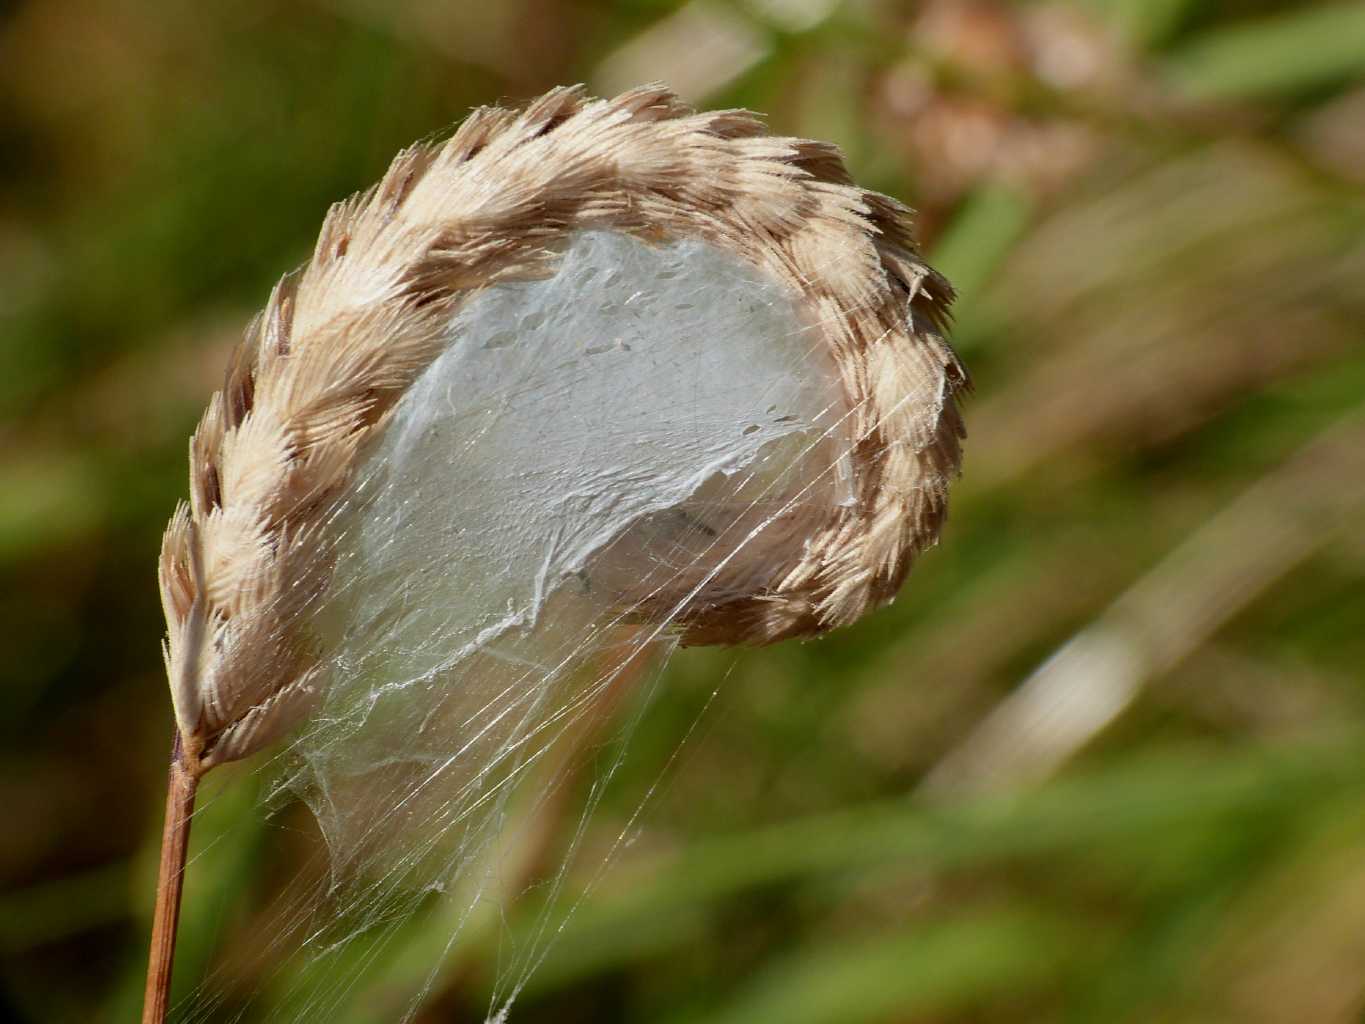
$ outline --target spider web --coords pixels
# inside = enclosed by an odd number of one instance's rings
[[[619,708],[643,709],[671,643],[670,624],[699,599],[754,592],[772,574],[772,552],[799,546],[835,505],[852,501],[847,411],[824,337],[791,293],[724,249],[695,239],[651,244],[614,231],[585,231],[570,237],[552,277],[493,286],[468,299],[450,323],[448,347],[403,397],[328,528],[331,586],[314,602],[304,634],[328,665],[323,701],[284,751],[259,770],[269,792],[261,813],[298,797],[312,810],[326,843],[325,866],[275,905],[258,960],[257,1005],[228,1008],[222,970],[178,1009],[180,1020],[411,1020],[472,925],[498,917],[536,881],[536,927],[504,935],[486,1017],[502,1021],[574,906],[564,884],[603,789],[625,755],[631,720]],[[355,1007],[358,993],[391,970],[406,929],[420,917],[424,936],[406,987],[380,1007]],[[589,795],[549,869],[527,862],[535,828],[561,817],[561,804],[585,775]],[[642,621],[634,611],[662,596],[668,612]]]

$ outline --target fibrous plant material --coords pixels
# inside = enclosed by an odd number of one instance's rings
[[[757,117],[744,111],[691,113],[664,88],[646,87],[604,101],[557,89],[520,111],[481,108],[448,141],[404,150],[377,186],[331,209],[310,262],[281,282],[237,351],[190,444],[191,499],[171,517],[159,572],[168,630],[166,661],[179,735],[172,779],[190,786],[213,766],[250,756],[295,730],[313,804],[335,849],[385,841],[371,814],[352,827],[352,804],[422,814],[460,832],[458,856],[467,857],[471,815],[535,758],[528,753],[567,712],[552,691],[593,638],[624,628],[689,644],[762,644],[843,626],[893,597],[917,553],[937,538],[960,457],[961,421],[954,401],[967,377],[940,333],[952,290],[917,256],[905,207],[852,184],[833,146],[767,135]],[[403,854],[409,866],[440,847],[433,842]],[[433,784],[460,764],[453,788]]]

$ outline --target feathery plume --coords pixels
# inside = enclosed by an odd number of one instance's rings
[[[964,434],[955,398],[968,385],[965,371],[941,334],[952,292],[916,253],[908,209],[888,197],[856,187],[831,144],[768,135],[756,115],[738,110],[693,113],[665,88],[651,85],[602,101],[573,88],[555,89],[520,111],[480,108],[445,143],[419,144],[399,153],[378,185],[331,208],[309,262],[280,281],[234,355],[190,442],[190,499],[175,510],[163,540],[159,576],[168,633],[165,658],[178,731],[175,771],[188,786],[215,765],[252,755],[296,725],[321,696],[325,655],[300,623],[328,586],[333,568],[327,532],[397,402],[450,342],[450,321],[470,298],[489,286],[546,277],[574,232],[620,231],[648,243],[693,238],[729,251],[790,292],[816,330],[834,371],[849,454],[846,500],[828,502],[813,519],[744,555],[744,564],[622,600],[636,621],[668,623],[684,644],[762,644],[846,625],[894,596],[913,560],[939,533]]]
[[[895,594],[915,554],[935,540],[943,520],[948,484],[959,464],[962,428],[954,397],[966,383],[965,371],[940,334],[952,290],[916,255],[908,210],[893,200],[852,185],[834,146],[767,135],[757,117],[741,110],[692,114],[663,87],[647,87],[607,100],[590,100],[577,88],[556,89],[521,111],[481,108],[444,144],[420,144],[400,153],[378,185],[331,208],[310,262],[281,281],[235,353],[190,443],[191,500],[175,511],[165,535],[159,566],[167,628],[166,661],[186,769],[193,774],[260,750],[285,731],[316,698],[318,654],[290,635],[290,626],[327,585],[329,569],[320,536],[362,453],[407,387],[443,349],[446,325],[467,296],[492,284],[544,275],[568,232],[611,229],[646,238],[697,237],[733,251],[800,294],[822,331],[853,421],[856,502],[830,511],[822,527],[757,590],[719,602],[692,600],[676,624],[684,643],[766,643],[850,623]],[[653,611],[673,607],[665,596]]]

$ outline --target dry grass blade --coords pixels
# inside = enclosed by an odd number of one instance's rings
[[[1365,426],[1358,410],[1319,436],[1287,462],[1247,490],[1114,601],[1101,615],[1066,641],[926,776],[923,788],[938,795],[1032,784],[1050,775],[1130,707],[1149,681],[1169,671],[1210,639],[1220,627],[1274,583],[1335,538],[1356,517],[1365,501]]]

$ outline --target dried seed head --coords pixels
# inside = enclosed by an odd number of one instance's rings
[[[836,149],[820,142],[767,136],[755,115],[742,111],[692,113],[663,87],[645,87],[608,100],[592,100],[577,89],[557,89],[518,112],[491,107],[475,111],[448,142],[405,149],[376,187],[331,208],[310,262],[278,285],[233,358],[190,443],[190,502],[177,508],[164,537],[159,574],[168,630],[165,658],[187,767],[194,774],[261,749],[293,725],[319,697],[326,654],[301,622],[330,584],[334,558],[329,530],[356,484],[356,468],[380,437],[399,399],[450,343],[452,321],[475,293],[492,285],[545,278],[577,232],[612,231],[650,242],[694,239],[728,251],[787,292],[820,337],[848,448],[846,493],[801,519],[770,530],[737,559],[730,555],[666,586],[619,586],[615,598],[635,621],[667,621],[688,644],[759,644],[845,625],[894,596],[916,554],[938,537],[964,434],[954,397],[967,385],[965,371],[940,334],[952,290],[915,252],[908,210],[889,198],[852,186]]]

